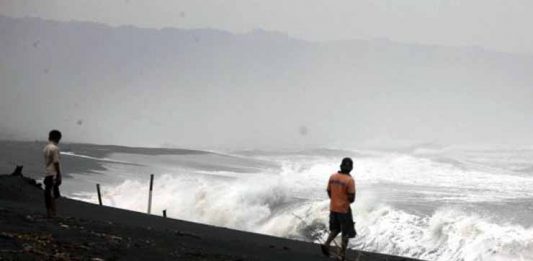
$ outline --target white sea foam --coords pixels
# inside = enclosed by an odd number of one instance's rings
[[[472,169],[465,169],[458,167],[453,164],[444,163],[424,158],[419,158],[408,155],[391,154],[378,158],[364,158],[357,161],[357,178],[359,182],[379,184],[384,182],[418,186],[423,187],[436,187],[446,190],[450,193],[444,197],[439,194],[440,200],[457,200],[473,202],[502,200],[533,197],[533,177],[510,175],[494,172],[489,172]]]
[[[360,215],[358,225],[360,236],[353,242],[352,246],[372,251],[379,251],[398,255],[415,257],[427,260],[533,260],[533,228],[525,228],[515,225],[499,225],[492,222],[488,219],[471,213],[466,213],[452,209],[440,209],[430,216],[418,216],[384,206],[369,211],[364,219]]]
[[[165,208],[170,217],[255,232],[319,242],[325,238],[327,230],[328,204],[325,187],[329,174],[336,169],[336,164],[329,158],[315,159],[311,163],[304,157],[285,158],[277,162],[282,166],[280,170],[271,170],[258,174],[235,174],[205,171],[173,173],[157,176],[154,186],[152,213],[160,214]],[[501,224],[489,217],[463,211],[443,205],[433,213],[425,214],[411,212],[380,203],[380,196],[364,190],[358,193],[357,201],[353,206],[359,236],[351,242],[351,247],[371,251],[414,257],[431,260],[533,260],[533,229],[511,224]],[[531,178],[514,176],[498,176],[494,173],[485,173],[475,170],[465,170],[452,165],[406,155],[392,154],[385,156],[357,159],[355,176],[360,187],[370,184],[377,185],[387,183],[415,186],[422,188],[436,186],[445,191],[439,196],[449,196],[460,202],[501,200],[512,197],[533,197],[529,188],[533,185]],[[147,207],[147,184],[131,178],[116,186],[106,186],[103,192],[104,204],[145,212]],[[77,194],[80,199],[96,202],[94,194]]]
[[[130,162],[112,159],[110,158],[102,158],[89,156],[85,155],[77,154],[73,152],[61,152],[61,155],[63,155],[80,158],[95,160],[103,162],[118,163],[130,164]]]

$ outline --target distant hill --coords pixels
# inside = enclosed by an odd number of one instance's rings
[[[0,117],[2,128],[9,125],[9,134],[14,130],[23,138],[32,139],[43,136],[49,128],[60,128],[76,141],[134,145],[175,144],[179,146],[287,146],[356,144],[370,140],[404,139],[441,142],[498,141],[533,142],[533,124],[528,118],[533,108],[533,57],[494,52],[475,47],[452,47],[397,43],[386,40],[357,40],[316,43],[295,39],[281,33],[258,30],[244,34],[233,34],[217,30],[145,29],[126,26],[116,27],[84,22],[59,22],[30,18],[10,18],[0,16]]]

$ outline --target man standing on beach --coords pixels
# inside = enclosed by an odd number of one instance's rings
[[[329,223],[330,233],[325,243],[321,247],[323,254],[329,257],[329,247],[334,238],[342,231],[342,238],[341,249],[337,259],[344,260],[347,246],[350,238],[354,238],[356,235],[350,204],[354,202],[356,190],[355,189],[355,182],[350,173],[353,168],[353,161],[349,158],[344,158],[340,166],[340,171],[331,175],[327,187],[327,192],[330,199],[330,219]]]
[[[60,151],[58,145],[61,139],[62,135],[60,131],[56,130],[52,130],[49,134],[49,142],[43,149],[45,165],[45,176],[44,181],[45,189],[44,194],[45,204],[47,212],[48,218],[56,216],[56,208],[55,199],[60,198],[59,187],[62,183],[60,160]]]

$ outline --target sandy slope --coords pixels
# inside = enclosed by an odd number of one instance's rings
[[[93,204],[62,198],[58,201],[59,217],[52,219],[45,219],[42,195],[42,190],[37,186],[30,184],[32,180],[15,176],[1,175],[0,180],[0,260],[180,260],[329,260],[321,255],[318,245],[309,243],[238,231],[155,216],[109,207],[101,207]],[[359,254],[361,260],[412,260],[403,258],[363,252],[350,252],[349,256],[353,258]]]

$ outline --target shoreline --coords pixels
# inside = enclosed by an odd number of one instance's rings
[[[0,210],[2,230],[0,236],[0,260],[40,260],[44,259],[61,260],[144,260],[148,259],[167,260],[330,260],[321,254],[318,244],[281,238],[184,221],[105,206],[100,206],[67,198],[58,199],[58,218],[46,219],[42,194],[42,189],[35,185],[30,184],[34,179],[8,175],[0,175]],[[360,251],[350,250],[347,255],[352,261],[359,254],[359,261],[370,260],[417,260],[414,259]]]

